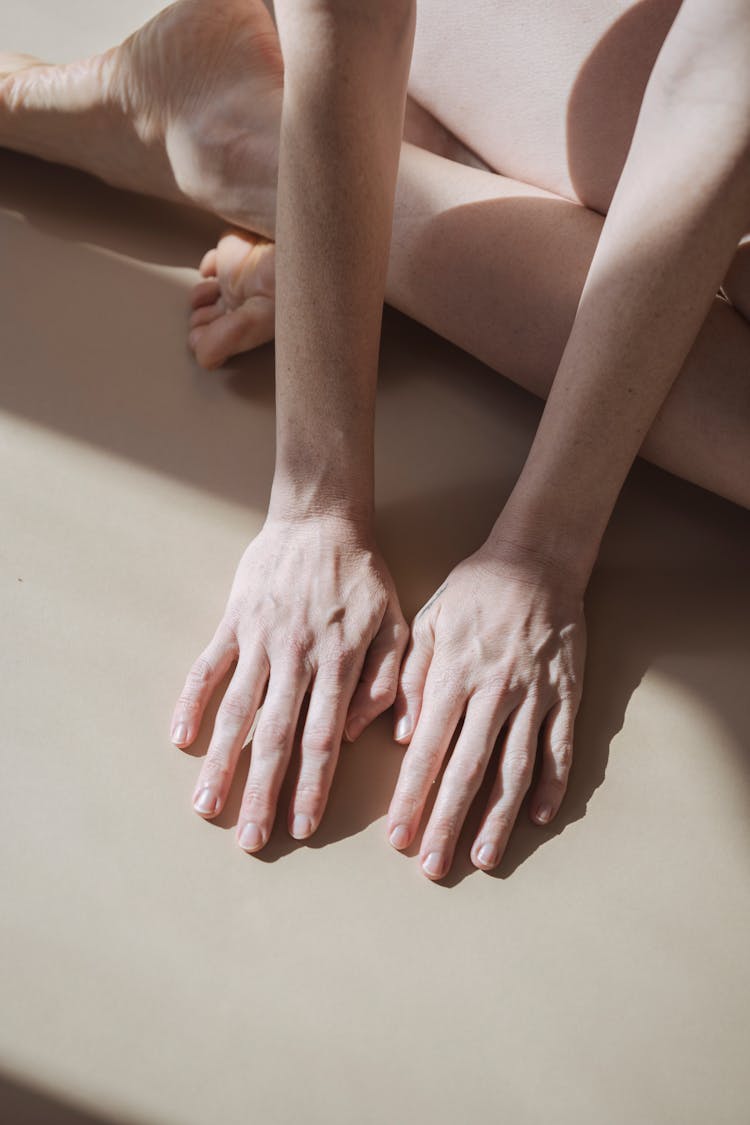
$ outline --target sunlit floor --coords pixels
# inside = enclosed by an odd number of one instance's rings
[[[748,1066],[749,935],[750,519],[747,513],[642,464],[636,467],[617,507],[588,596],[589,654],[571,792],[554,830],[521,823],[496,876],[473,871],[465,835],[455,872],[443,885],[432,885],[385,841],[384,816],[401,757],[385,717],[343,754],[328,815],[317,837],[300,847],[280,827],[261,857],[244,856],[232,839],[240,788],[216,826],[200,820],[189,808],[197,761],[171,747],[166,734],[171,706],[189,664],[216,626],[240,552],[262,522],[273,464],[273,352],[270,346],[214,375],[198,371],[184,346],[187,300],[195,265],[220,228],[206,216],[116,192],[71,171],[0,152],[0,337],[4,362],[0,403],[2,713],[0,1120],[15,1122],[272,1125],[481,1121],[566,1125],[745,1125],[750,1089]],[[377,428],[379,533],[409,616],[484,535],[519,471],[541,409],[533,398],[395,313],[386,319]],[[0,13],[0,43],[67,58],[113,41],[157,7],[143,2],[108,14],[92,1],[60,6],[11,4]]]

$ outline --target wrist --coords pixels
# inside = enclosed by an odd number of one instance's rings
[[[583,595],[598,553],[598,542],[579,535],[557,515],[554,519],[528,512],[517,512],[506,507],[498,518],[485,543],[485,548],[491,555],[504,563],[516,566],[534,578],[564,586]]]
[[[291,473],[277,466],[272,485],[268,509],[268,517],[273,520],[294,522],[325,519],[340,523],[343,529],[348,528],[360,535],[371,536],[374,523],[374,508],[373,491],[361,482],[354,486],[350,480],[345,482],[320,473]]]

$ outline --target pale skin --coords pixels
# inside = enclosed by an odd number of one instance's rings
[[[750,219],[746,4],[686,0],[651,76],[631,150],[612,201],[598,185],[608,220],[548,189],[567,190],[560,168],[543,169],[538,187],[464,164],[460,146],[433,129],[428,151],[407,143],[401,149],[390,260],[386,259],[409,44],[406,5],[367,33],[374,59],[391,67],[377,142],[365,151],[344,113],[322,137],[315,127],[323,105],[340,106],[347,68],[323,64],[317,90],[293,102],[302,114],[282,125],[279,153],[280,72],[268,64],[274,31],[252,5],[227,5],[226,19],[236,19],[257,92],[266,66],[260,123],[245,136],[229,58],[201,108],[207,117],[218,104],[231,139],[231,161],[209,160],[199,135],[163,137],[149,114],[149,167],[140,186],[127,181],[129,164],[107,162],[107,152],[76,153],[60,125],[58,77],[45,73],[47,108],[58,98],[56,132],[47,127],[39,78],[0,120],[1,143],[90,167],[97,175],[172,198],[188,195],[238,223],[278,238],[278,279],[274,279],[274,246],[230,237],[206,258],[191,338],[199,359],[211,365],[274,334],[268,319],[276,301],[280,452],[268,520],[243,557],[218,633],[192,671],[175,715],[175,741],[189,745],[213,687],[237,659],[196,791],[207,817],[221,809],[241,747],[268,681],[237,837],[249,851],[268,839],[302,697],[312,689],[302,740],[302,766],[288,820],[295,836],[309,836],[322,816],[344,727],[354,736],[395,700],[396,738],[409,746],[388,816],[388,834],[399,849],[415,839],[429,791],[461,715],[465,720],[419,846],[423,872],[440,879],[450,867],[461,825],[499,735],[503,737],[500,769],[470,856],[487,870],[499,862],[526,792],[539,743],[542,771],[528,808],[538,824],[552,820],[562,801],[571,759],[585,645],[582,598],[603,530],[636,452],[748,507],[750,445],[748,273],[736,249]],[[384,285],[389,300],[550,400],[514,493],[482,548],[458,566],[416,616],[409,637],[390,576],[372,537],[371,424],[379,300]],[[284,155],[285,136],[296,152],[349,160],[343,186],[322,175],[315,206],[335,205],[341,225],[297,227],[311,183]],[[291,282],[323,261],[330,303],[326,320]],[[76,79],[95,128],[113,112],[84,68]],[[355,310],[365,329],[357,340],[331,338],[331,310]],[[116,107],[134,145],[144,143],[138,109],[118,98]],[[296,89],[294,42],[284,39],[284,5],[278,5],[287,88]],[[433,112],[440,110],[440,81],[432,105],[420,61],[419,33],[412,80]],[[352,188],[373,165],[383,169],[376,198]],[[490,163],[470,120],[448,123]],[[359,74],[363,50],[352,28],[345,62]],[[511,153],[525,177],[538,155],[519,144]],[[332,441],[349,467],[344,481],[337,473]],[[99,64],[99,70],[132,64],[120,55]],[[735,308],[713,297],[722,279]],[[566,263],[550,285],[548,262],[562,259]],[[361,97],[375,79],[363,69]],[[279,168],[278,216],[273,208]]]

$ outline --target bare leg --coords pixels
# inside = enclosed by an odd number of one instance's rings
[[[160,13],[118,47],[90,59],[66,65],[47,65],[26,56],[0,54],[0,146],[76,166],[120,187],[201,205],[236,223],[272,235],[275,216],[276,157],[283,76],[281,56],[274,25],[261,0],[181,0]]]
[[[604,218],[581,205],[499,175],[457,163],[406,143],[402,148],[387,293],[389,303],[440,334],[541,398],[547,396],[574,317]],[[653,463],[744,506],[750,506],[750,325],[725,301],[718,298],[640,452]],[[204,259],[203,272],[209,277],[196,289],[191,342],[201,360],[215,366],[233,352],[273,336],[273,245],[234,235],[225,240]]]
[[[256,32],[265,12],[258,0],[221,0],[220,7],[197,0],[182,0],[150,23],[122,49],[77,67],[43,68],[9,78],[0,90],[0,143],[81,166],[111,181],[176,198],[188,196],[241,223],[270,233],[273,227],[273,176],[280,87],[278,61],[268,74],[273,41]],[[601,215],[568,199],[406,144],[402,153],[388,291],[389,301],[540,396],[546,396],[565,342],[602,224]],[[750,328],[726,303],[718,301],[644,445],[643,454],[657,464],[737,502],[750,506],[747,466],[750,457]],[[213,364],[272,335],[273,293],[272,247],[263,247],[266,266],[259,270],[257,246],[250,264],[241,245],[233,247],[230,269],[222,265],[223,249],[206,257],[205,272],[219,274],[199,289],[196,327],[203,342],[225,333],[209,356]],[[221,44],[239,43],[229,98],[217,96],[218,75],[207,60],[205,31],[218,26]],[[171,136],[165,124],[174,100],[185,111],[178,77],[199,60],[205,68],[200,105],[190,105]],[[446,129],[432,130],[424,116],[416,138],[464,161],[467,151],[455,151]],[[137,81],[124,84],[139,96],[111,105],[111,85],[97,85],[99,73],[113,71]],[[226,20],[238,20],[240,9],[254,26],[228,37]],[[458,122],[465,140],[472,145],[476,139],[466,122]],[[261,144],[267,163],[246,159]],[[165,37],[170,49],[167,72],[162,67]],[[82,125],[87,127],[85,147],[75,138]],[[244,70],[240,84],[234,82],[240,61]],[[260,105],[262,128],[252,118]],[[199,356],[206,361],[200,341],[195,341]],[[266,211],[262,223],[249,216]],[[197,50],[196,27],[204,36]]]

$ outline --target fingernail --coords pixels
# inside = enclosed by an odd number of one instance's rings
[[[259,849],[263,844],[263,835],[258,825],[249,821],[243,828],[239,837],[239,845],[243,850],[252,851]]]
[[[485,844],[480,849],[477,856],[479,864],[483,866],[492,867],[496,865],[498,861],[498,851],[493,845]]]
[[[410,729],[410,724],[408,716],[403,716],[396,725],[394,737],[397,741],[408,736]]]
[[[218,805],[218,796],[213,789],[209,787],[204,787],[198,794],[194,801],[193,806],[196,811],[202,814],[207,815],[213,814],[216,810]]]
[[[551,818],[552,810],[549,806],[545,805],[539,807],[536,812],[536,819],[541,823],[547,823]]]
[[[197,341],[197,330],[194,329],[189,333],[188,338],[188,344],[191,349],[194,349]]]
[[[422,865],[424,871],[430,876],[436,878],[440,878],[444,874],[445,862],[443,855],[437,852],[433,852],[428,854]]]
[[[345,735],[348,741],[354,741],[360,734],[364,726],[364,721],[361,716],[357,716],[350,719],[345,730]]]
[[[407,827],[404,825],[399,825],[394,828],[389,838],[389,841],[394,848],[401,849],[407,845],[409,836]]]
[[[183,743],[187,740],[188,730],[187,725],[183,722],[179,722],[174,728],[172,734],[172,740],[174,744],[179,744]]]
[[[312,826],[310,818],[303,814],[296,814],[294,817],[291,831],[291,835],[297,839],[302,839],[308,837],[312,831]]]

